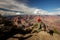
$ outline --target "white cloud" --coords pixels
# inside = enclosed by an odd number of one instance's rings
[[[41,9],[36,9],[34,12],[34,14],[41,15],[47,15],[48,13],[49,12]]]
[[[26,2],[28,2],[28,0],[19,0],[19,2],[15,0],[5,0],[4,2],[3,0],[0,0],[1,2],[0,3],[2,3],[0,4],[4,8],[12,9],[12,10],[18,10],[18,11],[21,11],[25,13],[29,13],[30,14],[30,13],[33,13],[34,10],[38,8],[31,8],[31,7],[27,6],[27,3]],[[4,3],[4,4],[3,4]],[[1,4],[2,4],[2,5]]]
[[[22,13],[17,12],[19,13],[16,13],[16,15],[20,15]]]
[[[23,11],[23,12],[28,14],[32,14],[45,15],[60,15],[60,11],[54,12],[49,12],[45,10],[36,8],[34,8],[27,6],[28,4],[26,3],[30,1],[26,0],[17,0],[19,1],[15,0],[0,0],[0,7],[7,8],[13,10]],[[60,8],[56,8],[58,9],[54,9],[56,10],[60,10]],[[19,14],[19,13],[18,12],[18,14]]]
[[[56,10],[60,10],[60,8],[55,8],[57,9],[53,9]]]
[[[40,9],[36,9],[34,12],[34,14],[39,15],[60,15],[60,11],[50,12],[49,12],[45,10]]]
[[[58,12],[50,12],[49,15],[60,15],[60,11],[56,11]]]
[[[19,10],[19,11],[23,11],[24,13],[27,13],[27,14],[29,13],[29,14],[34,14],[34,11],[37,10],[37,8],[31,8],[31,7],[27,6],[27,3],[20,2],[19,4],[18,2],[15,1],[15,0],[6,0],[5,2],[8,4],[4,4],[4,7],[5,7],[5,5],[6,5],[6,8],[8,8],[13,10],[13,7],[14,7],[14,10]],[[46,12],[41,9],[39,9],[41,11],[41,14]],[[11,6],[10,8],[8,7]],[[28,1],[28,0],[25,1]],[[11,5],[12,5],[12,6]],[[15,7],[14,6],[15,6]]]

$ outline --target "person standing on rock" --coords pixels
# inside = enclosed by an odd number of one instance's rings
[[[38,17],[37,20],[39,30],[45,31],[46,30],[46,26],[42,21],[40,17]]]
[[[40,27],[41,30],[40,23],[41,25],[41,20],[40,16],[35,19],[36,21],[36,22],[33,27],[32,30],[32,32],[30,33],[38,32]]]
[[[46,30],[46,26],[42,21],[40,17],[40,16],[36,18],[36,25],[35,23],[32,31],[32,34],[34,32],[38,32],[42,30],[45,31]]]

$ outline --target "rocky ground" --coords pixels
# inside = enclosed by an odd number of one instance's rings
[[[38,33],[28,34],[25,35],[17,34],[12,37],[7,39],[8,40],[60,40],[60,35],[59,35],[55,33],[54,32],[53,36],[48,33],[44,31],[42,31]]]
[[[0,39],[2,35],[2,39],[4,39],[5,37],[8,37],[7,39],[4,40],[60,40],[60,34],[58,34],[58,32],[56,31],[56,29],[54,29],[52,26],[52,25],[49,24],[49,26],[47,27],[47,23],[44,23],[44,21],[43,22],[41,22],[42,25],[40,25],[40,23],[37,23],[31,26],[33,26],[31,30],[33,30],[34,29],[35,31],[36,27],[37,27],[38,30],[38,32],[33,32],[33,33],[25,33],[25,32],[27,32],[27,31],[23,31],[23,30],[21,30],[21,28],[19,29],[19,27],[18,26],[16,27],[16,25],[9,24],[9,25],[5,23],[3,23],[6,24],[5,26],[1,25],[0,26],[2,26],[2,28],[0,28]],[[48,27],[49,27],[50,30],[43,30],[46,29],[45,27],[47,27],[47,29],[48,29]],[[52,32],[51,32],[51,29],[50,29],[51,27],[53,28]],[[8,37],[8,35],[10,36],[10,35],[13,35],[11,37]],[[8,22],[6,21],[8,24],[10,21],[8,21]],[[27,24],[23,26],[27,26]],[[35,21],[33,20],[34,22],[33,23],[35,23]],[[42,29],[41,32],[40,29]],[[22,25],[20,27],[22,27]],[[41,26],[42,28],[40,28]],[[44,29],[42,29],[43,27]],[[23,34],[21,32],[23,32]],[[50,21],[48,22],[49,23]],[[47,32],[50,31],[50,32]],[[28,26],[30,28],[30,27]],[[4,32],[4,31],[6,31]],[[2,34],[2,33],[4,33]],[[52,33],[50,34],[50,33]],[[7,34],[9,34],[7,35]],[[4,36],[4,35],[6,35]],[[4,21],[5,22],[5,21]],[[53,22],[53,21],[52,21]],[[30,29],[29,29],[30,30]],[[5,34],[6,33],[6,34]],[[13,33],[14,33],[14,34]],[[25,34],[24,34],[25,33]],[[3,35],[4,34],[4,35]],[[52,35],[53,34],[53,35]]]

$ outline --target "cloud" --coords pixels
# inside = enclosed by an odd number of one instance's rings
[[[5,8],[13,10],[21,11],[25,13],[26,14],[34,14],[38,15],[36,14],[41,15],[60,15],[60,11],[54,12],[49,12],[45,10],[36,8],[30,7],[28,6],[28,2],[30,1],[26,0],[0,0],[0,8],[3,7],[1,8]],[[56,8],[58,9],[54,9],[56,10],[60,10],[60,8]],[[12,16],[12,13],[11,14]]]
[[[52,12],[48,12],[48,15],[60,15],[60,8],[56,8],[52,10],[54,11]]]
[[[58,12],[50,12],[49,15],[60,15],[60,11],[56,11]]]
[[[14,0],[17,1],[19,3],[28,3],[30,1],[26,0]]]
[[[48,11],[41,9],[36,9],[34,12],[34,14],[39,15],[47,15],[48,13]]]
[[[56,10],[60,10],[60,8],[55,8],[57,9],[53,9]]]
[[[49,12],[45,10],[41,9],[36,9],[34,12],[34,14],[39,15],[60,15],[60,11]]]
[[[25,13],[30,13],[28,14],[33,13],[33,11],[37,8],[32,8],[28,6],[27,5],[28,0],[3,0],[5,1],[1,0],[0,0],[1,2],[0,3],[0,7],[7,8],[13,10],[23,11]]]

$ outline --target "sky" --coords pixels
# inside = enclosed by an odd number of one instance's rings
[[[0,8],[3,7],[1,8],[6,8],[12,10],[22,11],[23,12],[29,14],[33,14],[46,15],[60,15],[60,0],[0,0]],[[21,13],[20,12],[20,14],[21,14]],[[9,13],[9,15],[10,15],[10,14]]]
[[[50,12],[55,11],[57,10],[53,10],[59,8],[60,8],[60,0],[29,0],[29,4],[28,2],[29,6],[34,7],[40,8],[46,10]]]

